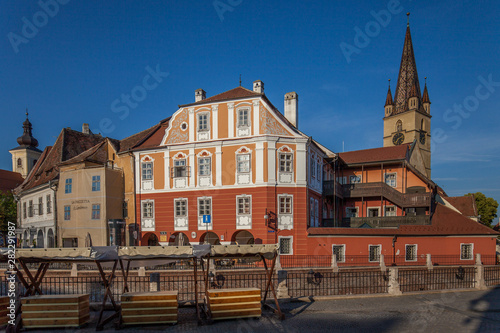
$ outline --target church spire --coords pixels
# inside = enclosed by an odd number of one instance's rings
[[[422,105],[421,100],[421,93],[419,83],[417,70],[411,37],[409,21],[409,12],[408,15],[408,20],[404,44],[400,67],[396,89],[394,103],[395,101],[395,114],[407,111],[409,108],[408,103],[410,97],[418,97],[418,106]]]
[[[385,106],[393,105],[393,101],[392,96],[390,85],[390,78],[389,81],[389,85],[386,99]]]
[[[32,125],[29,120],[28,115],[29,117],[28,109],[26,109],[26,119],[23,123],[23,135],[17,138],[17,141],[20,146],[31,147],[36,148],[38,145],[38,141],[33,137],[32,132]]]
[[[425,83],[424,90],[422,98],[422,103],[429,103],[429,104],[431,103],[429,98],[426,82]],[[427,79],[427,77],[424,78]]]

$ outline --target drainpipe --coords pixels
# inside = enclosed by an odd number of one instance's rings
[[[135,157],[134,153],[130,152],[130,156],[132,157],[133,180],[133,191],[134,195],[133,196],[134,210],[133,215],[134,213],[134,231],[136,235],[134,239],[134,245],[137,246],[139,245],[139,235],[137,219],[137,210],[136,189],[136,174]]]

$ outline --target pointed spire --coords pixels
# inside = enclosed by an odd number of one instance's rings
[[[387,94],[385,106],[392,105],[393,105],[392,92],[391,94],[390,80],[391,82],[390,78],[388,81],[389,81],[388,93]]]
[[[395,105],[395,114],[408,111],[408,100],[413,95],[419,99],[418,105],[421,105],[420,100],[421,93],[419,83],[417,69],[414,54],[411,37],[409,22],[409,12],[408,15],[408,20],[404,44],[396,89],[394,101]]]
[[[38,141],[33,137],[32,132],[32,125],[29,120],[28,115],[29,115],[28,110],[26,107],[26,119],[23,123],[23,135],[17,138],[17,141],[20,146],[25,146],[32,147],[36,148],[38,145]]]
[[[426,83],[427,76],[426,78],[425,76],[425,83],[424,90],[422,98],[422,103],[429,103],[429,104],[431,103],[429,97],[427,88]]]

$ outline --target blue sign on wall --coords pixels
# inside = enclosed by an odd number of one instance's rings
[[[211,215],[203,215],[203,223],[211,223]]]

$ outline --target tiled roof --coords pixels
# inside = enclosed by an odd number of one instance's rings
[[[59,165],[65,165],[87,161],[98,163],[107,163],[108,157],[107,150],[102,148],[105,148],[105,141],[101,141],[101,142],[85,151],[78,155],[72,158],[60,163]]]
[[[496,236],[500,234],[492,229],[461,214],[440,204],[437,204],[435,212],[431,220],[431,225],[401,225],[398,229],[382,228],[308,228],[309,235],[319,236],[326,235],[349,236],[391,236],[395,235],[408,236],[436,236],[459,235],[489,235]]]
[[[390,86],[389,86],[387,95],[386,99],[385,106],[392,105],[393,105],[393,100]]]
[[[431,103],[429,97],[427,87],[425,83],[425,85],[422,99],[422,103]]]
[[[385,147],[369,149],[339,153],[340,158],[347,164],[367,163],[374,162],[392,161],[399,160],[405,160],[410,146],[410,144],[404,144],[397,146]]]
[[[447,201],[464,215],[470,217],[478,216],[477,210],[474,197],[472,196],[462,196],[458,197],[446,197],[445,200]]]
[[[207,103],[218,101],[228,100],[235,99],[250,97],[256,97],[263,96],[263,94],[257,93],[253,91],[240,86],[225,92],[216,95],[197,102],[184,105],[180,105],[179,107],[185,107],[187,106]]]
[[[85,134],[65,127],[60,133],[53,146],[45,149],[30,173],[23,183],[14,190],[19,193],[41,185],[58,178],[59,174],[57,167],[59,164],[81,154],[104,140],[101,135]]]
[[[165,123],[167,127],[170,117],[161,121],[157,124],[147,129],[132,135],[120,141],[120,152],[124,152],[132,149],[137,146],[138,146],[152,135],[157,132],[161,125]]]
[[[24,181],[24,179],[20,173],[0,169],[0,192],[6,192],[12,190],[19,185]]]

